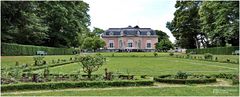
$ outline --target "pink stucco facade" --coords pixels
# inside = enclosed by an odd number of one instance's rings
[[[158,38],[156,37],[151,37],[143,36],[137,37],[139,36],[135,36],[131,37],[104,37],[103,39],[105,42],[106,43],[105,48],[108,49],[155,49],[155,45],[158,41]],[[110,47],[110,42],[113,41],[113,47]],[[132,43],[132,47],[130,47],[129,48],[128,43]],[[151,45],[151,47],[147,47],[147,43],[150,43]],[[122,46],[120,46],[121,41],[122,39]]]
[[[125,51],[135,51],[154,51],[155,49],[155,45],[158,41],[158,36],[157,36],[155,31],[150,28],[140,28],[137,26],[133,27],[129,26],[125,28],[110,28],[103,33],[102,37],[106,44],[105,48],[103,49],[109,50],[113,50],[120,51],[118,50]]]

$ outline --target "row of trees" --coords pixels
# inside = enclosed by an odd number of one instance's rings
[[[171,22],[167,22],[166,26],[172,33],[176,39],[176,45],[185,48],[200,48],[200,46],[206,47],[227,46],[225,45],[230,44],[233,46],[238,46],[239,44],[239,1],[178,1],[175,5],[176,10],[174,14],[174,18]]]
[[[67,2],[61,1],[27,1],[23,2],[19,1],[2,1],[1,4],[1,16],[2,21],[1,30],[2,34],[1,37],[2,42],[13,43],[32,45],[50,46],[57,47],[75,47],[84,46],[83,43],[85,39],[89,33],[93,33],[87,28],[90,24],[90,16],[88,15],[89,5],[82,1],[71,1]],[[98,28],[95,28],[95,32],[100,33]],[[94,40],[95,41],[101,40],[96,36]]]

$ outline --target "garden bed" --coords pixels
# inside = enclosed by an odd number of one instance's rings
[[[208,83],[212,83],[216,82],[216,78],[209,76],[200,76],[198,75],[188,76],[188,78],[182,78],[184,79],[176,78],[175,75],[161,75],[163,76],[154,77],[154,81],[165,83],[180,84],[199,84]]]
[[[149,86],[153,85],[154,82],[151,80],[118,80],[114,81],[78,81],[74,82],[72,81],[54,82],[36,83],[28,83],[14,84],[2,85],[1,88],[1,92],[9,91],[26,90],[33,90],[50,89],[55,89],[72,88],[82,88],[95,87],[99,88],[102,87],[123,86]]]

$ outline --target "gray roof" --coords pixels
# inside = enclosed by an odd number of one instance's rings
[[[110,35],[111,32],[113,35],[121,35],[121,32],[123,32],[123,34],[127,36],[138,35],[138,31],[140,34],[141,35],[147,35],[148,32],[150,32],[150,35],[156,35],[156,32],[150,28],[137,28],[129,26],[130,27],[122,28],[110,28],[104,32],[104,35]]]

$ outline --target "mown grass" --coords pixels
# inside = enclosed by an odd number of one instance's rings
[[[206,61],[194,60],[178,58],[162,56],[158,57],[107,57],[107,61],[105,65],[104,65],[96,72],[93,73],[98,74],[104,74],[104,69],[108,67],[108,70],[113,72],[116,73],[128,74],[141,75],[154,75],[171,74],[175,74],[179,71],[182,71],[197,74],[209,74],[230,73],[238,73],[238,64],[224,63]],[[76,73],[77,71],[82,69],[80,64],[78,63],[72,63],[74,64],[70,64],[62,66],[50,68],[50,73]],[[39,71],[34,71],[37,72],[42,72],[42,70],[37,70]],[[81,71],[80,73],[85,73]]]
[[[213,55],[213,56],[212,60],[215,61],[216,61],[216,57],[217,57],[217,61],[222,62],[226,61],[224,62],[226,62],[228,58],[230,61],[231,62],[239,62],[239,55]],[[190,56],[191,56],[195,57],[194,56],[198,57],[202,57],[203,59],[204,55],[205,54],[190,54]],[[179,53],[175,53],[175,55],[185,55],[186,57],[186,54]]]
[[[33,56],[1,56],[1,68],[5,68],[14,67],[17,61],[18,63],[19,61],[19,65],[25,64],[29,64],[30,65],[34,64]],[[47,55],[49,56],[45,56],[44,60],[48,61],[47,62],[47,63],[52,62],[52,60],[58,61],[56,60],[61,59],[59,60],[64,59],[69,60],[71,56],[72,57],[76,56],[74,55]]]
[[[10,94],[4,94],[1,96],[238,96],[239,94],[239,88],[237,87],[199,87],[187,86],[185,87],[172,87],[152,88],[132,88],[112,89],[99,89],[89,90],[91,89],[85,90],[79,90],[77,89],[73,90],[74,89],[69,90],[57,91],[51,90],[47,92],[42,92],[40,91],[36,93],[30,93]]]

